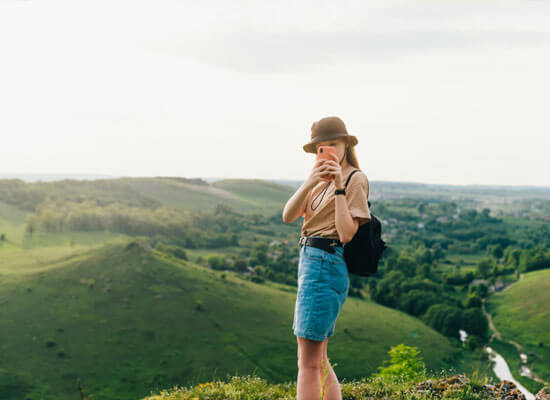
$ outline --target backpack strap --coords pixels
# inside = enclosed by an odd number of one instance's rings
[[[347,188],[347,186],[352,176],[355,172],[359,171],[359,169],[356,169],[352,171],[349,175],[347,179],[345,184],[345,188]]]
[[[352,171],[349,175],[347,179],[345,184],[345,188],[347,188],[347,186],[352,176],[355,172],[359,171],[359,169],[356,169]],[[370,209],[371,204],[369,200],[367,200],[367,202]]]

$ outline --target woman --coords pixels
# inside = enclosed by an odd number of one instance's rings
[[[371,219],[367,201],[370,188],[366,175],[360,170],[352,176],[344,193],[344,186],[349,174],[359,167],[353,146],[358,143],[357,137],[348,134],[344,123],[339,117],[326,117],[312,124],[310,142],[303,146],[304,151],[316,154],[319,145],[335,146],[334,160],[316,160],[309,176],[287,203],[283,211],[283,222],[292,223],[300,216],[304,217],[300,241],[300,258],[298,270],[298,289],[294,312],[293,331],[297,338],[298,348],[297,400],[319,399],[319,393],[324,393],[327,400],[342,400],[339,382],[327,358],[328,337],[334,335],[335,321],[348,295],[350,283],[342,246],[353,238],[359,226]],[[320,390],[324,370],[326,377],[325,386]],[[326,174],[331,174],[328,181],[324,179]]]

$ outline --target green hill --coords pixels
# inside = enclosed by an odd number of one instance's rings
[[[76,378],[95,399],[133,399],[176,384],[191,384],[224,376],[228,373],[244,374],[253,372],[275,383],[295,379],[297,373],[296,340],[291,330],[296,288],[276,284],[260,285],[244,280],[231,273],[211,270],[167,256],[134,241],[129,245],[117,243],[66,256],[39,269],[29,269],[24,273],[13,273],[0,281],[0,391],[6,399],[11,393],[24,393],[31,398],[56,399],[74,399],[77,394]],[[398,311],[349,297],[337,324],[335,337],[329,343],[329,356],[338,364],[338,375],[352,379],[370,375],[382,363],[390,346],[401,343],[418,346],[429,369],[446,368],[456,350],[448,340],[416,319]]]
[[[550,269],[545,269],[526,273],[524,278],[505,291],[490,296],[486,304],[488,312],[492,313],[492,319],[495,326],[505,340],[512,340],[520,344],[528,354],[528,362],[533,371],[546,381],[550,381],[550,306]]]
[[[204,183],[200,184],[187,182],[173,178],[160,178],[123,178],[119,181],[126,183],[142,195],[154,199],[167,206],[190,209],[201,208],[213,208],[219,204],[229,205],[239,211],[254,212],[266,212],[271,213],[281,209],[285,202],[293,193],[292,187],[257,179],[227,179],[214,182],[210,184]]]
[[[294,192],[293,187],[258,179],[229,179],[208,183],[200,179],[192,179],[177,177],[125,177],[116,179],[80,180],[67,179],[58,181],[26,183],[20,180],[0,180],[0,202],[13,205],[30,212],[47,199],[56,199],[60,205],[62,201],[82,201],[86,199],[92,199],[103,205],[118,203],[136,207],[152,208],[162,205],[172,207],[188,209],[213,209],[219,204],[231,206],[239,211],[269,213],[281,210],[284,203]]]
[[[225,179],[211,183],[215,187],[230,192],[244,199],[252,205],[258,207],[263,208],[267,206],[275,207],[281,210],[288,198],[296,191],[292,187],[259,179]]]

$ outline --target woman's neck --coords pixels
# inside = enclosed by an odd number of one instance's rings
[[[344,177],[348,175],[355,167],[347,162],[348,161],[344,161],[341,165],[342,174]]]

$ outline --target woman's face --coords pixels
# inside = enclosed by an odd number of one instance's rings
[[[342,160],[343,157],[345,153],[345,148],[346,146],[345,139],[341,138],[337,138],[335,139],[329,140],[316,143],[316,151],[318,150],[319,146],[331,146],[335,147],[335,151],[338,158],[338,160]]]

